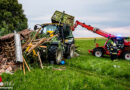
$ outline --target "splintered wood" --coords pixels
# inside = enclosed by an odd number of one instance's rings
[[[7,35],[6,35],[2,37],[0,37],[0,74],[4,72],[9,72],[14,71],[19,68],[19,64],[16,64],[15,59],[16,61],[15,52],[15,47],[14,34],[12,33]],[[33,31],[26,29],[18,33],[22,36],[21,37],[20,36],[21,40],[25,40],[25,41],[29,38],[29,34]]]
[[[12,33],[13,34],[9,34],[4,36],[0,38],[0,74],[4,72],[11,72],[16,70],[20,68],[21,64],[16,63],[15,47],[14,34]],[[31,30],[25,29],[27,30],[24,30],[20,32],[19,31],[21,42],[24,41],[24,43],[22,43],[22,47],[23,53],[26,52],[27,52],[27,57],[30,54],[32,54],[36,56],[37,56],[38,59],[40,63],[40,67],[43,68],[42,61],[40,57],[40,54],[38,50],[37,52],[37,48],[46,48],[48,47],[41,44],[46,43],[48,42],[52,40],[50,39],[52,39],[58,35],[55,35],[51,37],[46,38],[46,37],[41,38],[37,39],[36,40],[36,35],[37,37],[38,33],[41,29],[40,28],[36,34],[35,34],[33,38],[30,36],[31,32],[34,32]],[[28,71],[31,71],[28,64],[27,63],[24,57],[23,58],[23,71],[25,75],[25,66],[27,67]]]

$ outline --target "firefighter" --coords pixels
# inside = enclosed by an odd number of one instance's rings
[[[118,56],[117,57],[118,51],[117,44],[116,43],[116,39],[113,39],[113,37],[110,43],[110,50],[111,60],[113,60],[117,58]]]

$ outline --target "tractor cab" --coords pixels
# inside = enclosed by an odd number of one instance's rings
[[[51,37],[55,35],[56,34],[58,34],[59,39],[64,40],[62,39],[66,40],[64,41],[72,39],[73,40],[74,39],[71,28],[69,25],[63,24],[53,23],[49,23],[47,24],[42,24],[41,26],[42,28],[40,32],[42,34],[49,35]],[[36,28],[35,26],[34,28]]]
[[[57,28],[57,26],[55,25],[44,25],[43,27],[42,25],[42,30],[39,32],[45,34],[49,33],[53,33],[56,32]]]

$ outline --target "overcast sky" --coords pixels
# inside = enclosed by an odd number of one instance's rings
[[[69,14],[73,16],[75,16],[75,20],[78,20],[92,26],[97,27],[103,30],[116,35],[119,34],[123,35],[124,36],[130,36],[130,0],[18,0],[23,6],[24,12],[28,19],[28,22],[29,28],[34,28],[32,27],[36,24],[48,23],[51,22],[51,17],[55,11],[55,10],[64,11]],[[100,35],[97,35],[79,26],[74,33],[73,33],[75,37],[97,37]]]

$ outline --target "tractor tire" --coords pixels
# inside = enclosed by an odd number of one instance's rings
[[[75,47],[73,43],[70,48],[70,54],[69,52],[70,58],[74,57],[75,51]]]
[[[75,47],[73,43],[72,45],[68,45],[68,49],[69,49],[67,53],[65,53],[64,57],[68,59],[72,58],[73,56],[74,58],[75,51]]]
[[[97,57],[102,57],[103,55],[104,54],[102,49],[100,48],[95,48],[93,51],[93,55]]]
[[[123,58],[126,60],[130,60],[130,51],[126,51],[125,53],[124,51]]]
[[[49,62],[54,61],[55,64],[60,64],[61,61],[63,56],[63,52],[62,49],[58,49],[58,46],[54,45],[53,45],[49,47],[48,52],[48,58]]]

